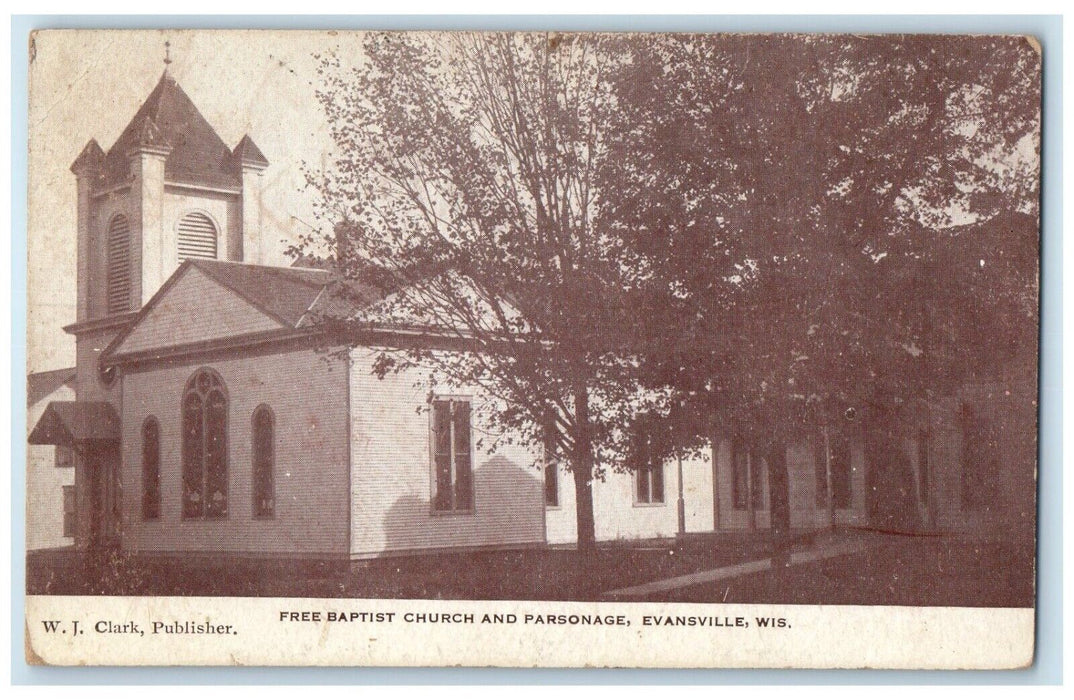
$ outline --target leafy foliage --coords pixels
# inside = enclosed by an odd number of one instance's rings
[[[646,429],[667,454],[702,446],[721,425],[784,457],[786,441],[855,413],[881,417],[980,377],[1030,371],[1035,360],[1038,237],[1040,57],[1025,40],[1012,37],[728,35],[369,35],[359,64],[322,56],[319,93],[338,152],[332,163],[308,172],[329,232],[302,240],[295,253],[321,253],[342,275],[339,294],[360,296],[365,314],[329,319],[337,324],[422,329],[435,341],[381,350],[374,369],[382,375],[421,367],[436,382],[479,387],[491,398],[484,412],[499,439],[544,444],[546,427],[577,477],[580,539],[593,536],[588,481],[607,467],[630,468],[630,432]],[[367,304],[370,284],[385,292],[377,304]],[[779,456],[769,468],[786,471]]]
[[[1034,355],[1018,354],[1035,335],[1039,110],[1039,56],[1021,39],[996,37],[702,36],[677,35],[636,42],[615,81],[620,99],[603,186],[617,195],[601,213],[637,257],[637,284],[650,290],[654,304],[678,312],[650,316],[665,327],[647,333],[658,341],[647,349],[655,385],[677,387],[684,402],[684,416],[705,416],[694,428],[698,440],[710,437],[712,415],[759,436],[807,431],[856,405],[919,398],[928,390],[946,391],[978,375],[990,376]]]
[[[492,430],[492,445],[517,435],[534,445],[544,444],[548,428],[582,490],[606,465],[622,465],[622,450],[615,449],[624,416],[637,410],[641,394],[634,377],[638,361],[629,345],[634,314],[623,291],[624,270],[617,248],[595,224],[600,199],[595,180],[606,159],[605,130],[617,105],[607,76],[618,57],[611,40],[601,37],[534,34],[440,35],[369,34],[365,42],[365,62],[352,68],[335,56],[323,56],[321,100],[339,151],[330,168],[309,173],[322,205],[321,218],[334,226],[325,240],[305,239],[298,250],[306,255],[319,247],[348,281],[372,282],[393,293],[352,323],[429,328],[462,344],[467,352],[449,351],[428,344],[382,349],[375,368],[379,374],[422,368],[434,383],[479,387],[490,400],[482,409]]]

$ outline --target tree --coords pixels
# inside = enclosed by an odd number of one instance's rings
[[[1011,38],[920,37],[678,36],[634,44],[615,81],[621,99],[604,187],[619,194],[601,210],[606,222],[639,257],[637,286],[648,289],[653,305],[677,312],[652,316],[648,337],[680,339],[647,348],[651,383],[675,388],[684,421],[701,416],[686,433],[696,442],[711,439],[712,417],[752,440],[768,454],[773,508],[786,516],[785,441],[838,421],[848,407],[865,408],[868,430],[899,418],[893,406],[920,399],[928,390],[947,391],[976,373],[993,371],[1011,357],[1010,349],[1035,337],[1037,144],[1039,129],[1039,57],[1025,41]],[[1002,308],[984,308],[982,298],[1002,300]]]
[[[465,352],[441,352],[422,344],[380,350],[375,369],[381,376],[417,367],[427,369],[438,382],[480,387],[491,400],[483,407],[494,434],[489,447],[516,437],[535,445],[554,443],[572,472],[576,493],[579,549],[595,546],[591,483],[608,466],[622,462],[620,422],[640,407],[629,340],[633,316],[622,293],[623,266],[606,235],[594,223],[600,196],[595,177],[606,161],[605,128],[615,104],[606,76],[617,55],[611,39],[596,35],[512,34],[431,36],[375,33],[364,39],[364,63],[347,67],[338,56],[322,56],[318,97],[326,113],[338,152],[329,168],[309,172],[328,234],[303,238],[294,253],[326,255],[343,279],[339,294],[371,284],[392,292],[376,309],[376,317],[323,318],[324,322],[360,327],[375,320],[440,331],[464,343]]]

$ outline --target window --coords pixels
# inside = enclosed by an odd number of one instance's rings
[[[207,215],[199,212],[193,212],[185,215],[178,224],[178,258],[180,262],[190,258],[217,259],[217,232],[215,224]]]
[[[70,447],[62,445],[55,446],[54,463],[56,468],[69,468],[74,466],[74,457],[72,449]]]
[[[474,502],[471,456],[471,407],[469,401],[457,399],[434,399],[432,403],[432,431],[434,474],[433,510],[439,512],[472,511]]]
[[[227,459],[227,422],[228,400],[223,382],[213,370],[203,369],[195,373],[187,383],[182,402],[182,463],[183,485],[182,513],[184,518],[222,518],[227,516],[228,486]]]
[[[273,518],[275,513],[274,472],[274,417],[270,408],[264,405],[257,408],[253,414],[252,425],[253,494],[254,498],[253,509],[254,518]]]
[[[63,499],[63,537],[74,537],[76,530],[76,494],[74,485],[66,485],[62,487]]]
[[[545,506],[554,508],[560,506],[559,494],[557,442],[554,424],[548,424],[543,428],[544,443],[543,447],[544,492]]]
[[[743,510],[747,509],[749,500],[749,452],[745,450],[741,440],[736,439],[732,441],[731,451],[733,476],[732,481],[732,501],[734,509]]]
[[[815,506],[818,508],[826,508],[828,504],[828,497],[827,452],[823,435],[817,438],[814,444],[815,497]]]
[[[751,502],[753,510],[763,510],[765,506],[765,480],[766,462],[752,453],[751,452],[748,462],[750,470],[751,492]]]
[[[764,508],[764,471],[762,461],[755,456],[749,449],[745,440],[741,438],[735,438],[732,442],[732,506],[737,510],[760,510]]]
[[[848,441],[841,437],[834,437],[830,439],[831,479],[832,499],[834,508],[847,509],[852,506],[852,466],[850,446]]]
[[[160,468],[160,432],[159,425],[155,417],[150,416],[143,424],[142,431],[142,519],[149,520],[159,519],[161,511]]]
[[[110,220],[107,233],[107,314],[118,314],[130,311],[131,300],[130,239],[130,226],[127,218],[122,215],[116,215]]]
[[[663,504],[665,500],[664,487],[664,467],[662,455],[654,448],[650,434],[647,433],[638,437],[637,445],[636,488],[635,499],[637,504]]]

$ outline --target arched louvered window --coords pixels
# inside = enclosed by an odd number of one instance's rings
[[[130,257],[130,227],[128,219],[121,214],[113,217],[109,222],[107,234],[107,314],[127,313],[130,309],[131,280]]]
[[[159,424],[154,416],[150,416],[144,423],[142,429],[142,509],[143,519],[148,520],[159,519],[161,510],[160,469],[160,431]]]
[[[252,422],[252,448],[254,501],[253,506],[254,516],[260,518],[272,518],[275,513],[274,473],[275,452],[274,445],[274,419],[271,409],[263,404],[254,411]]]
[[[182,512],[184,518],[223,518],[227,516],[228,488],[227,454],[228,450],[227,430],[228,399],[223,381],[213,370],[201,369],[190,378],[183,393],[182,412],[182,456],[183,490]]]
[[[185,215],[180,221],[178,227],[178,257],[180,262],[190,258],[217,259],[217,238],[218,234],[215,224],[207,215],[199,212],[192,212]]]

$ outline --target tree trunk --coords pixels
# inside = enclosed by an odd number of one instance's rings
[[[772,546],[772,561],[774,569],[789,565],[790,528],[789,478],[786,455],[786,443],[781,439],[777,438],[770,444],[767,457],[770,504],[770,531]]]
[[[583,386],[576,386],[574,393],[575,424],[573,468],[575,491],[577,530],[577,549],[581,552],[594,552],[596,547],[592,489],[593,459],[589,430],[588,389]]]

